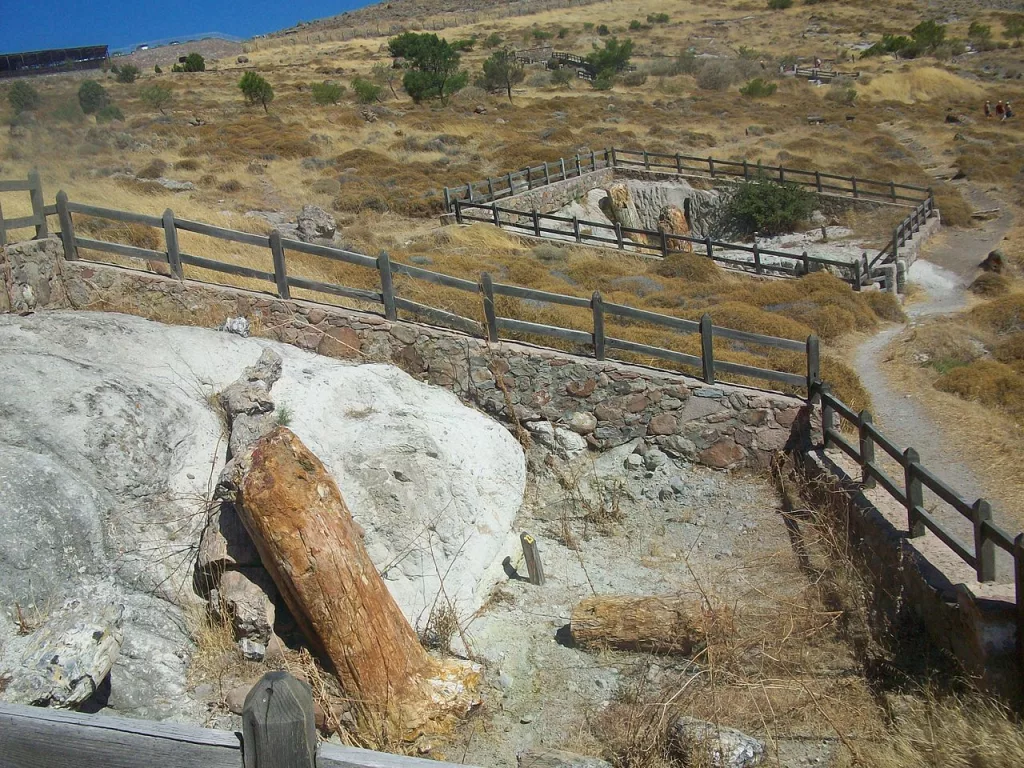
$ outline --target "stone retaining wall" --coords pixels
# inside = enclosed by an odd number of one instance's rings
[[[563,352],[512,342],[491,343],[460,333],[409,322],[391,322],[379,316],[299,301],[285,301],[265,294],[187,281],[95,263],[62,261],[59,240],[26,242],[6,249],[5,273],[47,280],[51,301],[37,303],[27,309],[67,308],[125,312],[167,323],[215,327],[229,317],[247,317],[257,334],[336,358],[392,362],[421,380],[452,390],[461,399],[514,428],[545,422],[552,424],[552,438],[565,449],[585,444],[600,451],[641,437],[672,455],[717,468],[766,467],[775,452],[797,443],[805,402],[791,397],[730,385],[707,386],[695,379],[627,364],[576,357]],[[8,283],[8,293],[43,295],[41,288],[28,283]],[[534,430],[543,437],[547,428]]]
[[[525,181],[518,185],[521,190],[511,196],[497,201],[498,207],[527,212],[536,210],[542,213],[549,213],[560,209],[585,195],[592,190],[606,187],[612,183],[616,177],[616,171],[611,168],[605,168],[527,191]]]

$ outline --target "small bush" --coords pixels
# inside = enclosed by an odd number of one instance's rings
[[[28,83],[22,80],[18,80],[12,86],[8,92],[7,97],[10,104],[15,113],[18,113],[35,109],[40,104],[40,98],[38,92]]]
[[[359,103],[366,104],[370,104],[375,103],[381,100],[383,89],[382,87],[364,78],[355,78],[351,84],[354,92]]]
[[[468,51],[472,51],[475,46],[477,41],[476,37],[471,38],[457,39],[451,42],[452,49],[458,52]]]
[[[986,25],[974,20],[968,30],[968,37],[972,42],[979,43],[983,43],[989,41],[992,37],[992,29],[990,25]]]
[[[140,69],[136,66],[132,64],[124,64],[118,68],[115,74],[117,82],[127,84],[133,83],[137,80],[141,73]]]
[[[558,30],[557,35],[558,39],[564,39],[568,37],[570,30],[566,27],[562,27]]]
[[[607,25],[602,24],[597,27],[597,34],[600,36],[606,36],[610,35],[610,31]]]
[[[61,103],[53,110],[52,115],[55,120],[60,122],[75,123],[81,123],[85,118],[85,114],[78,102],[69,100]]]
[[[669,18],[668,14],[664,13],[659,13],[655,14],[647,14],[647,22],[650,24],[664,24],[669,22]]]
[[[108,123],[114,121],[118,121],[123,122],[125,118],[123,112],[116,105],[110,104],[97,111],[96,116],[97,123]]]
[[[755,78],[747,83],[746,85],[740,88],[740,93],[746,97],[757,98],[772,96],[777,90],[777,84],[766,81],[762,78]]]
[[[705,283],[714,282],[720,279],[722,275],[721,271],[714,261],[704,256],[693,253],[672,253],[666,258],[660,261],[653,267],[653,271],[660,276],[672,278],[681,278],[689,282],[700,282]]]
[[[834,83],[829,89],[825,95],[825,99],[843,106],[853,106],[858,96],[856,89],[852,87]]]
[[[531,249],[531,254],[540,261],[548,263],[565,261],[566,257],[565,251],[561,248],[550,244],[544,243],[536,246]]]
[[[162,74],[163,71],[159,65],[155,65],[154,68],[154,73],[157,74]]]
[[[568,87],[576,78],[576,73],[572,69],[564,68],[560,68],[552,71],[550,78],[551,84],[561,87]]]
[[[629,31],[635,31],[642,30],[644,27],[642,23],[638,20],[634,19],[629,22]]]
[[[198,171],[200,167],[198,161],[191,159],[186,159],[175,162],[174,166],[175,170],[182,171]]]
[[[554,36],[553,33],[549,32],[539,29],[532,29],[532,35],[533,39],[537,41],[541,41],[550,39]]]
[[[646,72],[636,71],[638,72],[629,72],[622,77],[623,84],[630,87],[638,87],[644,85],[647,81],[648,76]]]
[[[233,178],[222,183],[218,187],[219,190],[225,193],[235,193],[242,190],[242,184]]]
[[[153,179],[161,177],[165,174],[167,167],[167,163],[163,160],[158,158],[153,160],[137,172],[136,175],[138,178],[149,179]]]
[[[109,98],[106,89],[96,81],[92,80],[87,80],[83,82],[78,91],[78,100],[82,111],[86,114],[93,114],[109,104]]]
[[[195,52],[191,52],[186,56],[185,60],[181,66],[180,71],[188,73],[205,71],[205,60],[203,56]]]
[[[882,291],[865,291],[861,295],[873,312],[881,319],[893,322],[905,322],[906,318],[899,300],[895,294]]]
[[[594,23],[590,22],[585,22],[584,21],[583,26],[584,31],[588,32],[593,31],[595,26]]]
[[[343,85],[328,81],[317,83],[312,83],[311,88],[314,102],[319,105],[337,104],[343,96],[345,89]]]
[[[273,89],[269,82],[257,73],[250,71],[246,71],[243,75],[239,82],[238,86],[242,92],[247,103],[251,105],[261,104],[266,112],[268,112],[268,104],[273,100],[274,96]]]
[[[1000,408],[1017,417],[1024,412],[1024,378],[1012,367],[1004,363],[985,359],[952,369],[936,381],[934,386],[939,390],[955,394],[964,399],[978,402],[984,405]]]
[[[800,223],[808,218],[816,207],[816,198],[813,194],[794,184],[776,182],[763,178],[741,183],[725,205],[717,228],[724,233],[746,236],[755,234],[774,235],[793,231]]]
[[[597,76],[591,83],[593,89],[600,91],[605,91],[609,90],[614,86],[616,78],[614,74],[609,71],[605,71]]]
[[[782,10],[790,8],[793,4],[793,0],[768,0],[768,8],[774,10]]]
[[[171,102],[173,97],[172,91],[170,87],[159,83],[154,83],[141,89],[140,93],[140,97],[144,104],[149,107],[158,110],[162,113]]]
[[[484,41],[483,46],[489,49],[497,47],[502,44],[503,40],[500,34],[496,32],[492,32]]]
[[[738,79],[738,70],[732,61],[719,59],[714,59],[704,62],[696,78],[697,86],[703,90],[718,91],[723,91],[733,84]]]

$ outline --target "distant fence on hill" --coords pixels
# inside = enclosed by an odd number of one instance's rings
[[[764,274],[769,271],[788,276],[806,274],[814,263],[834,267],[857,289],[874,278],[876,266],[897,261],[899,251],[936,212],[933,189],[892,181],[882,181],[766,164],[686,155],[622,149],[613,147],[518,170],[443,190],[445,210],[465,219],[481,221],[465,212],[486,209],[492,213],[487,223],[514,228],[537,237],[553,237],[566,234],[560,230],[545,227],[535,217],[529,227],[495,214],[497,201],[520,193],[606,169],[643,171],[730,181],[765,179],[794,184],[817,193],[894,205],[914,204],[912,210],[895,228],[885,246],[871,259],[865,253],[859,261],[852,262],[809,257],[804,253],[761,249],[755,245],[713,241],[709,250],[707,238],[670,235],[669,240],[687,241],[704,249],[695,251],[719,262]],[[622,249],[622,233],[633,233],[659,245],[652,249],[632,241],[630,247],[667,255],[672,249],[661,249],[662,232],[652,230],[636,230],[595,222],[579,222],[582,228],[614,230],[614,238],[590,237],[594,244],[613,244]],[[752,253],[752,262],[716,257],[713,248]],[[759,254],[789,259],[790,267],[767,266],[759,263]],[[538,212],[538,218],[552,221],[566,218]],[[572,219],[558,222],[573,224],[574,236],[578,228]],[[520,218],[531,214],[515,211]]]

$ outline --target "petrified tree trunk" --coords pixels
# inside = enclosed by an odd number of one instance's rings
[[[576,605],[571,614],[570,630],[573,639],[579,646],[593,648],[610,647],[626,650],[691,655],[704,647],[707,633],[713,627],[713,618],[704,613],[700,605],[674,596],[654,597],[607,596],[587,598]]]
[[[361,535],[334,480],[319,461],[290,430],[279,426],[239,456],[235,477],[235,505],[260,554],[262,560],[307,639],[325,660],[329,661],[364,728],[379,729],[383,722],[404,727],[431,717],[440,707],[431,703],[429,678],[438,674],[437,665],[423,649],[364,548]]]

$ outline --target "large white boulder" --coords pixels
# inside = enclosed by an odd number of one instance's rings
[[[422,384],[393,366],[348,364],[277,343],[197,328],[172,327],[124,315],[44,311],[27,317],[0,315],[0,595],[0,611],[13,617],[14,604],[34,613],[99,588],[125,604],[123,649],[111,676],[165,689],[169,701],[182,685],[182,668],[172,663],[140,673],[132,647],[175,660],[190,652],[180,610],[192,601],[192,564],[207,515],[207,501],[225,460],[227,445],[221,421],[209,403],[270,345],[283,357],[283,373],[271,396],[290,413],[290,427],[326,463],[366,535],[366,546],[403,611],[413,623],[422,627],[437,599],[454,601],[463,615],[477,609],[501,574],[501,561],[516,550],[514,524],[525,486],[525,458],[519,446],[503,426],[462,404],[448,391]],[[178,711],[155,712],[151,699],[125,687],[110,696],[148,717],[177,716]],[[15,623],[0,617],[0,645],[15,632]],[[171,621],[152,622],[153,595]]]

